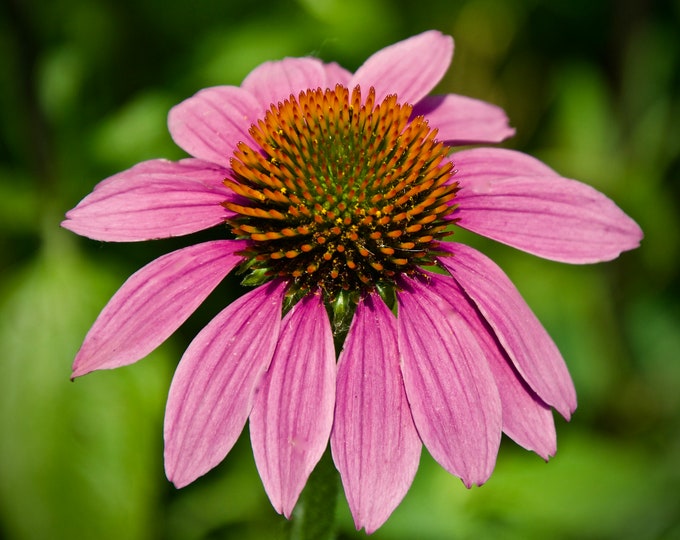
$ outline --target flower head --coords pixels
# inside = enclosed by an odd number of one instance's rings
[[[256,287],[224,309],[195,337],[180,361],[170,389],[165,418],[165,461],[168,478],[181,488],[223,461],[249,418],[255,460],[269,498],[277,511],[289,516],[308,477],[329,442],[356,525],[371,532],[381,525],[403,498],[416,473],[422,444],[443,467],[469,486],[485,482],[493,470],[502,432],[547,460],[557,450],[551,407],[568,419],[576,406],[575,390],[558,349],[502,270],[480,252],[449,239],[458,226],[547,259],[573,263],[607,261],[640,244],[641,229],[605,196],[582,183],[562,177],[530,156],[510,150],[479,148],[450,152],[456,145],[499,142],[513,134],[502,109],[458,95],[427,96],[450,66],[453,39],[431,30],[376,52],[354,74],[312,58],[291,58],[258,66],[240,85],[205,89],[170,110],[169,129],[176,143],[194,157],[177,162],[150,160],[105,180],[66,216],[63,226],[79,234],[103,241],[138,241],[182,235],[218,225],[225,227],[225,239],[193,245],[158,258],[130,277],[99,315],[76,357],[73,376],[137,362],[172,334],[230,271],[238,268],[245,273],[244,284]]]

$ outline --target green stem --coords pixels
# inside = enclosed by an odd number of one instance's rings
[[[338,474],[333,463],[329,450],[327,450],[310,476],[308,481],[293,512],[290,534],[291,540],[335,540],[335,514],[338,491],[340,484]]]

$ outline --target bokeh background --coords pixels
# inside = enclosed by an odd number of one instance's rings
[[[486,485],[469,490],[424,455],[412,489],[387,523],[372,536],[377,539],[680,539],[680,309],[679,305],[680,99],[680,1],[629,0],[261,0],[257,2],[145,0],[1,0],[0,11],[0,536],[11,539],[240,539],[285,538],[290,525],[270,507],[253,463],[247,432],[220,467],[179,492],[166,481],[162,465],[162,414],[172,372],[190,338],[240,291],[236,280],[228,278],[173,338],[139,364],[69,382],[71,360],[99,310],[130,273],[165,252],[197,241],[196,237],[137,244],[106,244],[80,238],[58,227],[63,215],[104,178],[147,158],[182,158],[166,131],[168,108],[205,86],[237,83],[260,62],[285,56],[315,55],[353,70],[378,48],[431,27],[452,34],[457,42],[453,66],[437,90],[472,95],[504,106],[519,134],[505,146],[534,154],[568,177],[584,180],[608,195],[641,224],[646,234],[642,248],[607,264],[577,267],[553,263],[468,235],[459,235],[492,256],[510,275],[562,350],[578,389],[579,407],[570,424],[557,417],[559,453],[548,464],[504,439],[494,474]],[[360,538],[342,495],[337,510],[339,538]],[[200,239],[220,237],[222,230],[195,235]]]

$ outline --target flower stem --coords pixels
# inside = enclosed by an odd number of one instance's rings
[[[293,512],[290,536],[291,540],[333,540],[335,536],[335,516],[336,504],[340,482],[329,450],[326,451],[310,476],[308,481]]]

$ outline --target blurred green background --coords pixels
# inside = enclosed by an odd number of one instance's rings
[[[504,439],[494,475],[485,486],[469,490],[424,455],[412,490],[374,539],[680,539],[680,309],[679,305],[680,99],[680,1],[600,0],[317,0],[238,2],[151,0],[1,0],[0,9],[0,536],[11,539],[237,539],[284,538],[290,525],[271,509],[254,466],[247,433],[220,467],[180,492],[166,481],[162,465],[162,413],[173,369],[192,336],[239,292],[237,282],[229,277],[172,339],[139,364],[69,382],[71,360],[99,310],[129,274],[161,254],[196,241],[196,237],[137,244],[105,244],[81,238],[59,228],[60,218],[102,179],[147,158],[182,158],[166,131],[167,109],[206,85],[236,84],[260,62],[285,56],[315,55],[353,70],[380,47],[432,27],[451,34],[457,42],[453,65],[437,91],[462,93],[494,102],[506,109],[519,135],[504,145],[537,155],[567,177],[581,179],[603,191],[639,222],[647,234],[642,248],[608,264],[582,267],[555,264],[465,234],[459,236],[491,255],[510,275],[557,342],[571,370],[579,394],[579,408],[569,424],[557,418],[559,454],[548,464]],[[340,539],[359,538],[342,496],[337,510]],[[200,239],[218,237],[221,230],[197,234]]]

